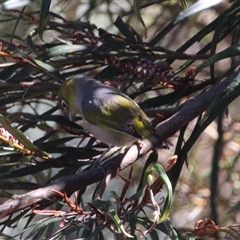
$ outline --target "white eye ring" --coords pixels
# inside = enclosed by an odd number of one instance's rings
[[[66,113],[68,113],[68,105],[66,101],[65,100],[61,100],[61,105]]]

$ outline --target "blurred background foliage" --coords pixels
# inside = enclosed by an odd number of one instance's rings
[[[69,77],[80,74],[85,74],[120,88],[138,102],[143,109],[160,108],[174,108],[219,82],[239,67],[239,37],[240,5],[239,1],[199,1],[197,5],[194,1],[136,1],[121,0],[57,1],[26,1],[8,0],[0,2],[0,110],[1,117],[0,178],[0,199],[2,203],[17,194],[28,192],[63,176],[74,174],[83,170],[79,160],[88,159],[99,154],[99,148],[106,146],[95,143],[80,126],[68,122],[61,114],[57,106],[57,93],[62,82]],[[170,140],[175,146],[167,150],[160,150],[158,159],[164,167],[173,154],[180,155],[177,167],[170,170],[169,177],[175,189],[169,219],[162,225],[157,225],[156,231],[146,236],[153,239],[206,239],[210,238],[238,239],[240,219],[239,209],[240,183],[240,144],[239,133],[240,129],[239,98],[237,98],[225,109],[220,105],[215,104],[209,111],[219,111],[218,118],[207,126],[199,136],[195,131],[203,116],[190,122],[180,133],[176,133]],[[81,227],[87,227],[81,221],[69,224],[73,228],[65,228],[65,224],[55,216],[40,216],[31,212],[31,207],[23,211],[13,214],[0,221],[0,233],[7,239],[14,238],[51,239],[69,239],[89,236],[102,239],[101,228],[91,236],[91,230],[80,231]],[[143,166],[147,156],[134,164],[131,179],[133,186],[129,186],[128,191],[129,196],[136,192]],[[105,192],[103,199],[110,199],[112,189],[120,194],[124,184],[118,175],[110,183]],[[91,185],[80,193],[78,200],[83,208],[85,202],[91,202],[91,198],[96,186]],[[71,125],[81,133],[81,137],[68,133],[63,126]],[[22,134],[13,129],[20,129],[33,143],[26,147]],[[56,201],[54,206],[48,206],[52,210],[67,207]],[[146,229],[151,225],[146,218],[141,225]],[[186,149],[181,148],[191,135],[192,139]],[[155,124],[167,118],[165,115],[154,119]],[[50,153],[57,162],[45,161]],[[127,178],[130,170],[128,168],[120,173]],[[107,240],[112,237],[111,232],[103,232]],[[13,128],[6,128],[6,116]],[[143,231],[140,226],[136,238],[141,236]],[[216,56],[211,62],[207,60],[212,56]],[[226,50],[222,55],[216,53]],[[123,239],[121,234],[115,238]],[[197,74],[193,73],[197,66]],[[188,164],[183,164],[186,159]]]

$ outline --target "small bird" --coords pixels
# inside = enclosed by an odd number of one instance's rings
[[[74,121],[74,117],[78,114],[82,116],[85,127],[92,135],[109,146],[109,148],[115,146],[120,147],[132,145],[136,140],[144,138],[148,139],[154,148],[158,148],[162,147],[164,141],[162,139],[156,132],[149,119],[145,113],[140,108],[136,102],[119,90],[109,86],[105,85],[94,79],[86,76],[81,76],[67,80],[63,83],[59,91],[59,104],[61,109],[68,117],[70,121]]]

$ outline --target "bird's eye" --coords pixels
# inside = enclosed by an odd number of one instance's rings
[[[68,105],[66,101],[65,100],[61,100],[61,106],[62,106],[64,111],[67,113],[68,111]]]

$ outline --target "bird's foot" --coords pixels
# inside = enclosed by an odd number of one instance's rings
[[[169,147],[174,145],[170,142],[171,141],[166,140],[164,140],[161,147],[163,149],[169,150],[167,149],[171,148]]]
[[[134,143],[137,145],[139,151],[143,148],[145,147],[145,143],[139,139]]]
[[[102,153],[94,162],[93,165],[95,167],[101,165],[101,163],[104,157],[107,153],[113,146],[110,146],[103,152]]]

